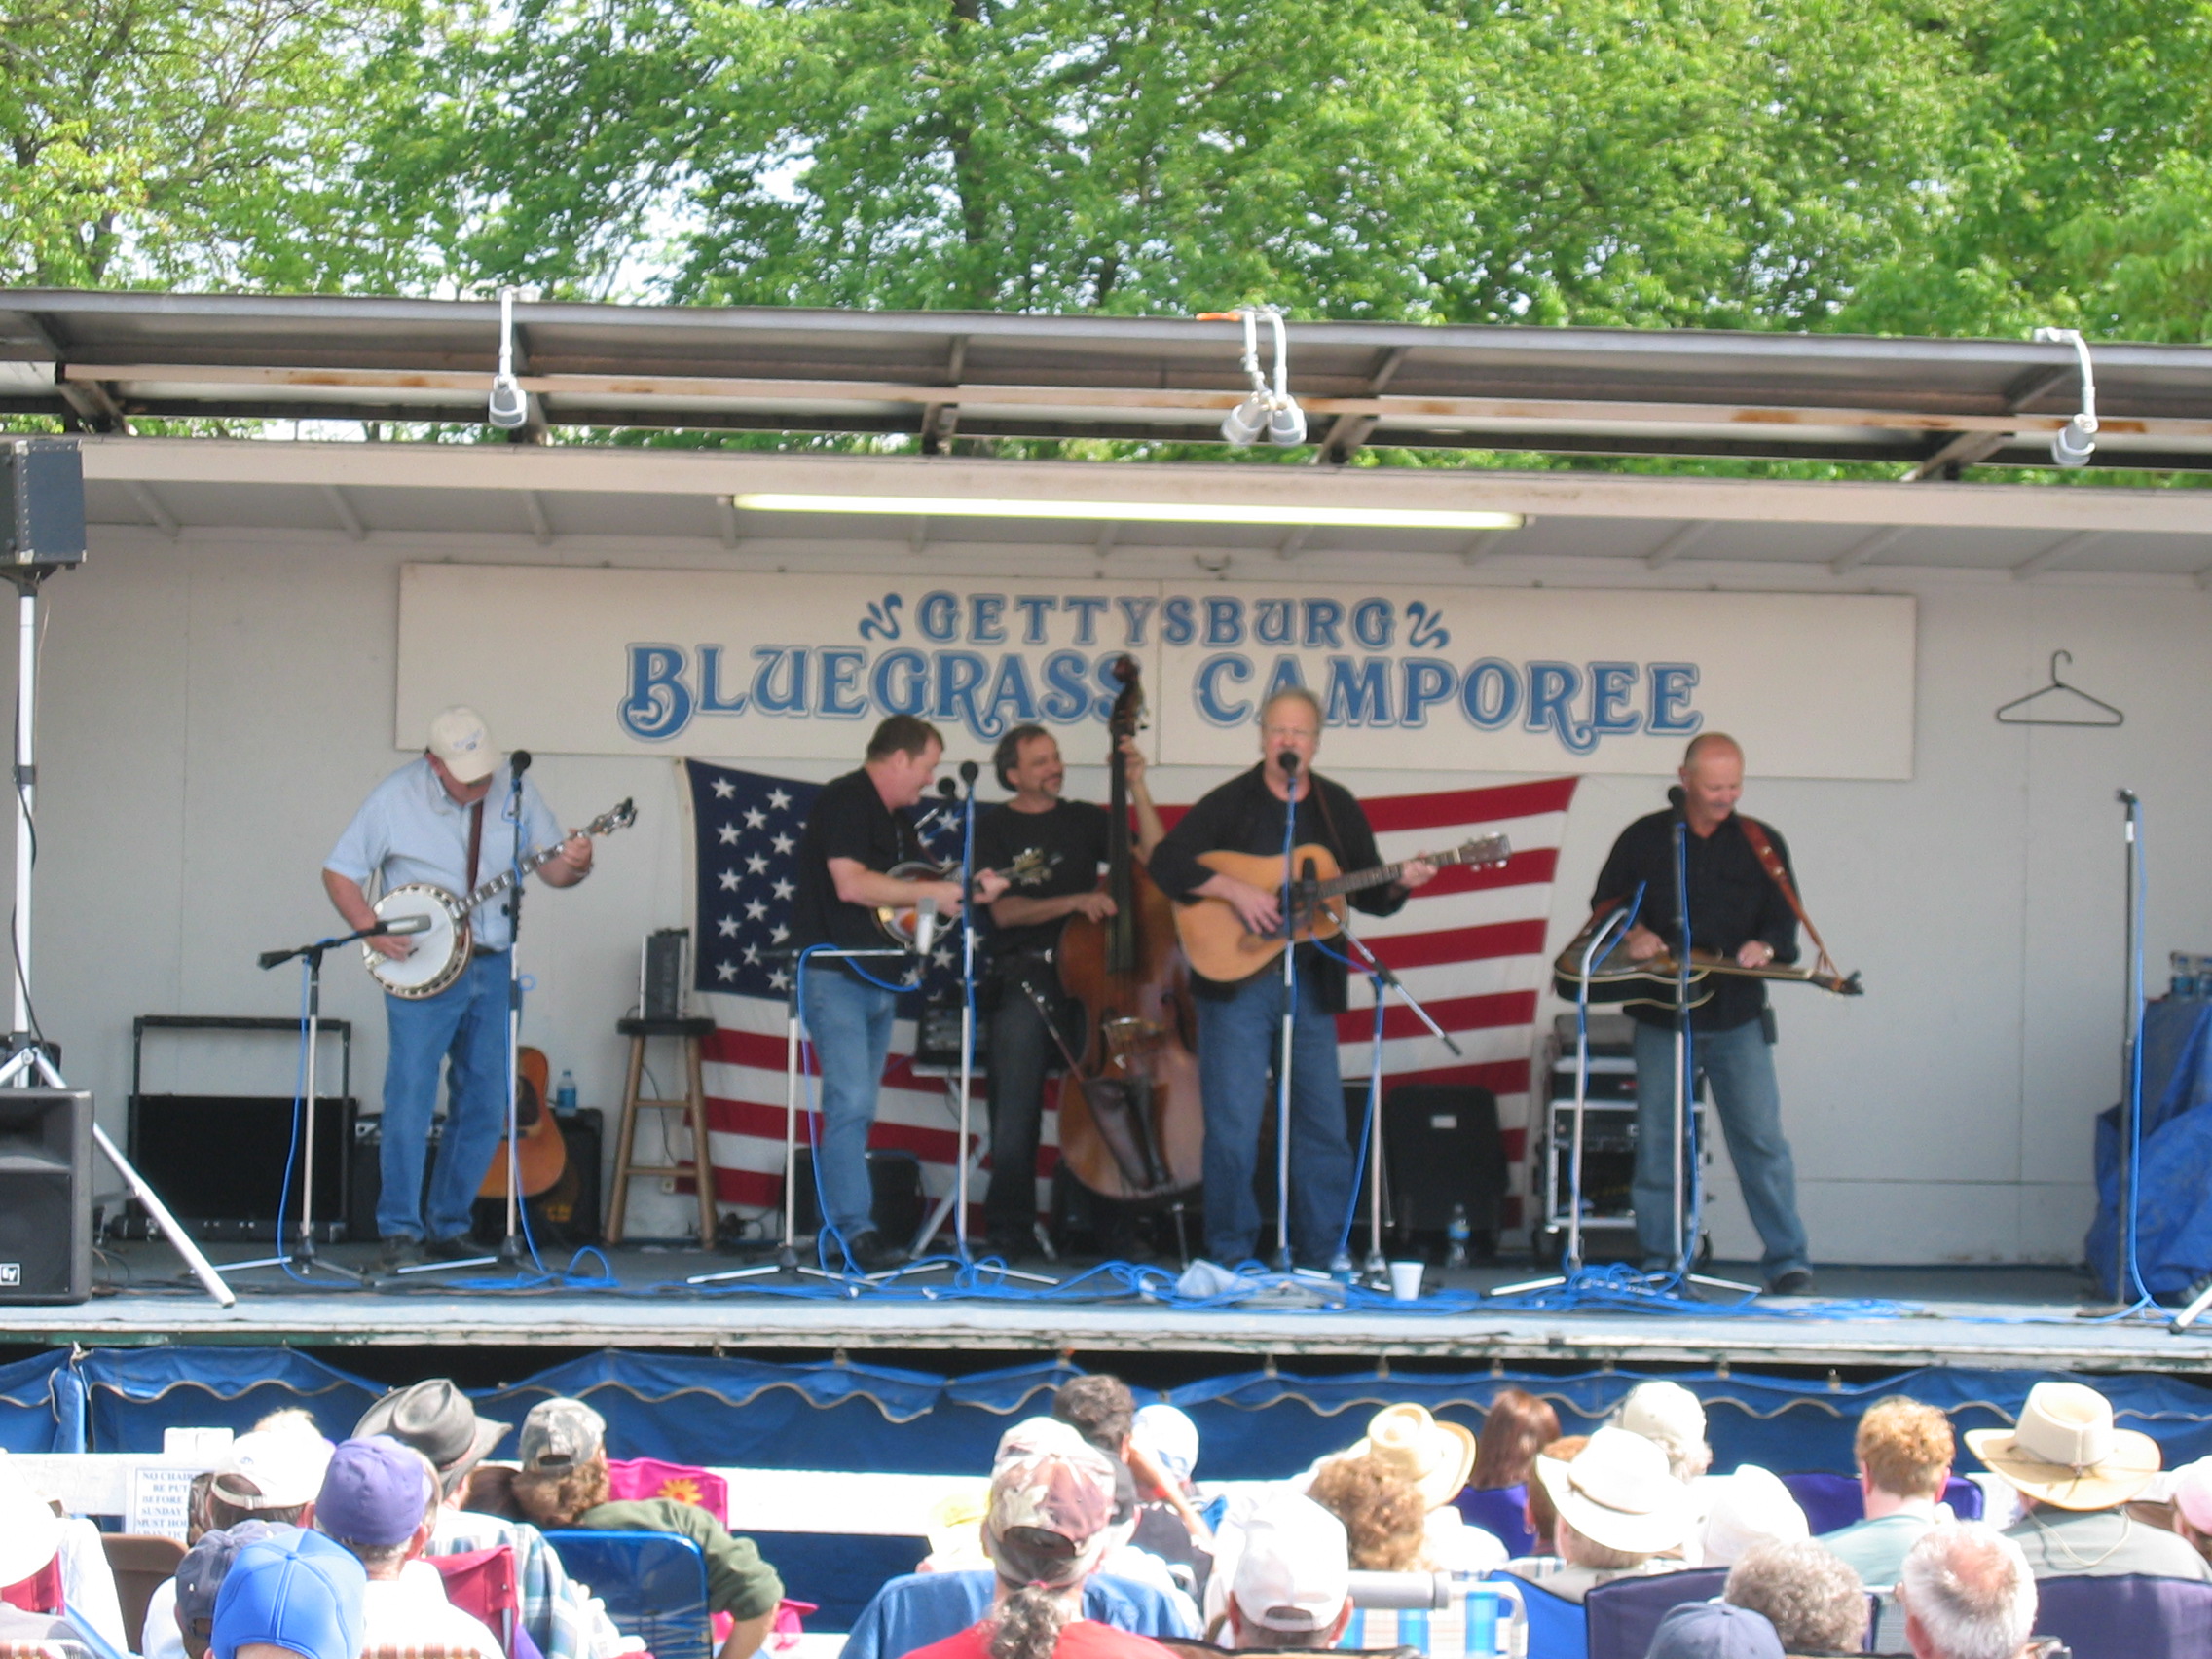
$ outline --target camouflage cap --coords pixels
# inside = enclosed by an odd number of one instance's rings
[[[1103,1553],[1114,1509],[1114,1462],[1087,1444],[1008,1457],[995,1469],[984,1530],[985,1545],[1001,1577],[1013,1583],[1063,1588],[1088,1575]]]

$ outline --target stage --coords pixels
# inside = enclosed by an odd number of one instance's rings
[[[1797,1368],[1876,1371],[1925,1366],[2212,1375],[2212,1323],[2170,1335],[2161,1316],[2116,1320],[2087,1316],[2077,1272],[2051,1268],[1823,1268],[1817,1298],[1766,1299],[1740,1312],[1719,1290],[1667,1311],[1538,1310],[1478,1293],[1531,1276],[1525,1265],[1498,1263],[1442,1274],[1441,1291],[1406,1309],[1265,1306],[1177,1308],[1094,1279],[1073,1291],[1008,1280],[1001,1291],[956,1286],[950,1272],[911,1274],[897,1286],[841,1296],[830,1280],[783,1274],[692,1288],[684,1278],[743,1265],[736,1257],[665,1247],[610,1250],[611,1282],[490,1288],[501,1276],[485,1268],[414,1276],[399,1288],[368,1290],[327,1273],[303,1286],[269,1269],[237,1275],[238,1306],[225,1310],[176,1271],[176,1258],[164,1245],[136,1244],[117,1248],[102,1277],[120,1286],[82,1306],[0,1308],[0,1344],[18,1347],[191,1346],[672,1350],[706,1353],[897,1353],[908,1355],[1079,1353],[1097,1366],[1130,1354],[1512,1364]],[[366,1264],[374,1247],[336,1245],[325,1256],[340,1265]],[[233,1244],[212,1253],[217,1263],[260,1253]],[[1719,1276],[1756,1276],[1748,1265],[1720,1263]]]

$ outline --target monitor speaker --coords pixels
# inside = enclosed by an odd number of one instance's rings
[[[80,565],[86,553],[86,506],[80,446],[76,439],[12,438],[0,442],[0,561],[19,567]]]
[[[1495,1097],[1490,1090],[1470,1086],[1404,1085],[1389,1089],[1383,1103],[1383,1136],[1396,1230],[1401,1239],[1441,1237],[1449,1230],[1455,1209],[1465,1213],[1475,1252],[1482,1256],[1494,1246],[1508,1176]]]
[[[683,1001],[689,940],[688,929],[667,928],[646,935],[641,963],[640,1016],[648,1020],[683,1018]]]
[[[0,1304],[83,1303],[91,1296],[92,1102],[91,1093],[42,1089],[0,1089]]]

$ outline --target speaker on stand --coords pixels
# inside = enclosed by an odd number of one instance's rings
[[[92,1096],[88,1092],[43,1088],[0,1089],[0,1304],[71,1304],[87,1302],[92,1292]]]

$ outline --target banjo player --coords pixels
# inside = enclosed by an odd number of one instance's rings
[[[502,902],[485,902],[465,918],[467,958],[448,983],[426,995],[387,991],[388,1047],[384,1084],[378,1229],[384,1243],[378,1266],[385,1272],[421,1259],[455,1260],[470,1255],[471,1205],[504,1131],[507,1080],[508,950],[513,927]],[[589,874],[594,857],[590,834],[567,836],[530,777],[520,780],[520,826],[515,821],[513,775],[478,714],[457,705],[432,718],[425,752],[371,791],[324,863],[321,879],[333,904],[351,929],[373,928],[380,920],[365,892],[373,877],[386,893],[405,883],[427,883],[461,896],[536,849],[559,846],[536,869],[548,886],[571,887]],[[431,1185],[424,1197],[423,1174],[442,1058],[447,1064],[448,1115]],[[381,955],[402,965],[423,945],[414,938],[385,936],[368,942]]]

